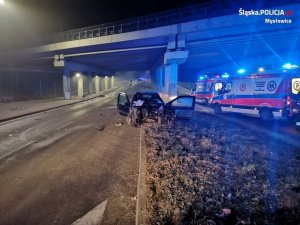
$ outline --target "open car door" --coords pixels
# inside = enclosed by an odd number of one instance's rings
[[[176,117],[176,118],[180,118],[189,119],[192,117],[195,106],[195,97],[193,96],[180,96],[167,103],[166,106],[167,108],[172,109],[174,110]]]
[[[120,115],[127,116],[129,114],[130,106],[130,102],[127,94],[123,92],[120,92],[118,95],[117,109],[118,109]]]

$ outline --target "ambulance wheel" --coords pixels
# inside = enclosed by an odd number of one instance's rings
[[[222,112],[221,106],[219,104],[215,104],[214,106],[214,110],[215,114],[221,114]]]
[[[274,116],[271,110],[266,108],[264,108],[260,110],[260,118],[265,121],[270,121],[274,119]]]

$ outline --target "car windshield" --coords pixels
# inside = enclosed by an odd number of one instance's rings
[[[138,93],[133,97],[133,101],[141,100],[148,101],[152,100],[153,99],[157,99],[161,100],[160,96],[156,93]]]

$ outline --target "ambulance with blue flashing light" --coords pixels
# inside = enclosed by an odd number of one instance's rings
[[[298,117],[300,110],[299,100],[300,82],[300,75],[299,71],[293,70],[283,70],[276,72],[251,74],[244,76],[238,76],[232,77],[225,82],[218,94],[212,98],[211,104],[216,114],[224,112],[232,112],[246,114],[257,115],[262,119],[268,121],[280,117],[285,117],[291,119]]]
[[[230,75],[226,73],[221,76],[217,75],[213,77],[203,76],[196,82],[192,90],[191,91],[191,95],[196,97],[196,103],[205,103],[203,104],[208,105],[211,103],[212,99],[218,92],[222,87],[223,83],[226,81],[229,76]]]

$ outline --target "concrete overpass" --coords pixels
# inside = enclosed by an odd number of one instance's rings
[[[169,25],[159,23],[159,17],[155,17],[156,24],[162,24],[157,27],[138,20],[125,23],[104,26],[103,25],[64,32],[55,36],[55,41],[50,41],[46,44],[16,52],[13,58],[19,62],[31,60],[37,60],[54,63],[55,67],[60,68],[63,74],[65,98],[70,98],[70,77],[79,72],[87,74],[89,90],[93,91],[91,86],[95,85],[95,90],[99,92],[101,83],[104,88],[115,85],[113,79],[108,82],[108,77],[118,71],[151,71],[153,86],[166,98],[173,98],[177,93],[177,78],[187,77],[209,72],[227,72],[231,73],[242,67],[252,70],[260,66],[272,69],[280,66],[287,61],[299,63],[300,56],[299,52],[300,42],[300,4],[291,4],[272,8],[264,12],[271,13],[277,10],[284,15],[270,15],[250,16],[240,15],[239,10],[250,10],[241,8],[232,9],[229,15],[224,9],[217,12],[226,12],[228,15],[221,15],[215,12],[213,17],[196,19],[191,21],[179,22]],[[78,89],[83,86],[83,80],[79,79],[78,84]],[[259,11],[267,8],[260,8]]]

